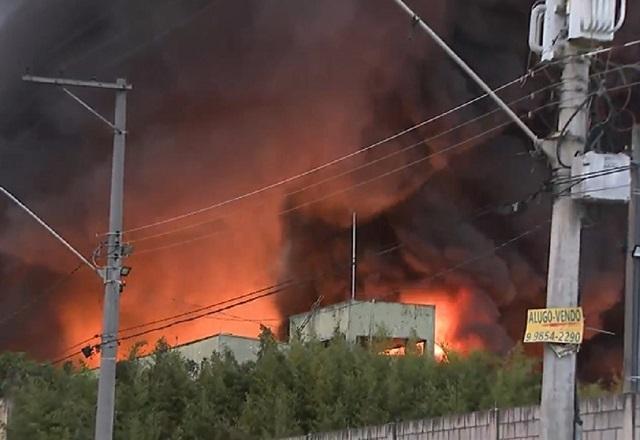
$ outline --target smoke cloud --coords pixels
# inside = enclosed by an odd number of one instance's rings
[[[0,8],[0,56],[7,61],[0,68],[0,174],[2,182],[89,256],[106,228],[111,142],[109,131],[58,90],[19,82],[26,67],[36,74],[110,80],[125,76],[135,87],[130,95],[126,193],[126,224],[132,228],[244,193],[351,152],[477,96],[479,91],[391,2],[382,0],[279,1],[247,0],[232,2],[205,0],[141,2],[93,2],[65,0],[54,5],[34,1],[6,2]],[[526,308],[544,304],[549,197],[541,194],[516,213],[504,207],[535,193],[550,176],[543,160],[529,155],[530,145],[515,128],[509,127],[469,143],[450,154],[431,155],[505,121],[500,112],[411,149],[407,147],[495,108],[483,100],[450,116],[316,174],[224,208],[128,235],[136,250],[129,263],[134,267],[123,297],[123,327],[223,300],[285,279],[308,280],[304,285],[234,311],[234,316],[217,316],[165,331],[170,343],[222,331],[255,334],[260,321],[284,330],[288,314],[304,311],[322,294],[325,304],[346,300],[349,288],[350,230],[351,212],[358,214],[358,297],[435,303],[452,314],[446,336],[461,346],[508,350],[521,336]],[[101,284],[82,269],[56,291],[43,295],[47,287],[76,266],[75,259],[4,199],[0,203],[0,310],[11,314],[38,300],[4,325],[1,348],[24,350],[46,359],[100,330]],[[526,29],[530,4],[513,0],[416,1],[411,5],[494,87],[523,74],[527,67]],[[585,230],[583,297],[589,321],[604,328],[619,321],[623,262],[624,209],[591,211],[593,226]],[[517,99],[549,83],[543,73],[502,93],[506,100]],[[584,359],[596,359],[601,347],[620,347],[621,339],[596,336],[585,345]],[[81,96],[106,115],[112,113],[112,95],[82,89]],[[554,123],[553,111],[542,111],[528,122],[543,135]],[[517,104],[520,113],[555,99],[546,92]],[[613,56],[619,63],[634,59],[632,49]],[[532,233],[493,253],[495,247],[533,229]]]

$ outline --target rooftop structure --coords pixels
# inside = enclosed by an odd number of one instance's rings
[[[228,350],[234,357],[238,363],[243,363],[256,360],[258,353],[260,344],[258,339],[221,333],[210,336],[184,344],[172,347],[172,350],[179,352],[182,356],[199,364],[206,358],[210,357],[214,353],[223,354]]]
[[[409,339],[415,339],[423,345],[427,353],[433,353],[435,334],[435,307],[431,305],[423,305],[368,301],[353,301],[340,303],[290,317],[289,335],[299,333],[302,338],[315,337],[322,341],[330,340],[336,333],[344,334],[348,341],[364,343],[383,334],[386,339],[393,341],[397,347],[403,347]]]

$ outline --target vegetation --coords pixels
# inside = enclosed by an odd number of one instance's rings
[[[269,332],[265,330],[261,336],[261,348],[257,362],[239,365],[230,354],[212,356],[199,365],[185,359],[161,341],[156,346],[152,363],[136,360],[136,352],[118,365],[116,438],[145,440],[168,439],[260,439],[427,417],[504,406],[532,404],[539,399],[540,381],[535,362],[525,357],[518,348],[505,358],[483,353],[473,353],[465,356],[449,353],[445,362],[438,363],[429,357],[410,353],[402,357],[379,356],[377,350],[350,345],[338,336],[329,344],[294,341],[287,350],[280,349]],[[0,356],[0,395],[11,395],[13,410],[8,426],[10,439],[84,439],[92,437],[96,386],[96,375],[85,368],[75,368],[68,364],[61,368],[36,364],[19,355],[5,354]]]

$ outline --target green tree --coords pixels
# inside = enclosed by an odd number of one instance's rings
[[[311,432],[332,430],[479,410],[500,406],[528,405],[537,402],[540,392],[539,362],[525,356],[520,346],[504,357],[480,352],[463,355],[448,351],[445,362],[437,362],[430,356],[422,356],[413,350],[400,357],[379,355],[384,347],[382,335],[368,347],[349,343],[340,335],[326,343],[293,339],[287,347],[278,344],[269,330],[263,328],[258,361],[239,365],[230,353],[213,354],[198,365],[186,359],[162,340],[157,343],[151,357],[139,358],[141,345],[134,347],[127,360],[117,363],[115,439],[166,440],[226,439],[233,440],[275,438]],[[68,364],[61,368],[36,363],[19,354],[0,354],[0,394],[13,400],[14,410],[8,427],[11,440],[67,439],[71,440],[92,438],[97,382],[95,373],[83,367],[75,368]]]
[[[280,350],[270,330],[263,328],[261,335],[261,347],[258,359],[255,365],[251,382],[239,420],[239,424],[242,431],[252,438],[277,438],[290,434],[303,433],[296,420],[294,407],[296,400],[292,391],[290,366],[287,355]]]
[[[16,439],[57,439],[70,440],[91,438],[93,434],[97,380],[93,373],[84,368],[76,370],[69,364],[62,368],[54,368],[50,366],[42,366],[37,372],[22,379],[19,390],[14,390],[11,396],[13,403],[13,408],[8,427],[9,438]]]

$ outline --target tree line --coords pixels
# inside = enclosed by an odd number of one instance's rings
[[[138,360],[139,346],[132,351],[128,359],[117,363],[115,439],[163,440],[212,439],[228,440],[276,438],[305,433],[327,431],[493,408],[534,404],[539,400],[540,380],[537,361],[527,358],[518,347],[505,357],[477,351],[463,356],[449,351],[443,363],[410,350],[403,356],[381,356],[379,348],[353,345],[338,336],[328,343],[294,340],[284,350],[267,329],[262,331],[257,361],[238,365],[231,353],[213,354],[198,365],[189,360],[160,340],[149,360]],[[97,381],[96,373],[83,366],[74,366],[70,362],[61,367],[33,362],[20,354],[5,353],[0,356],[0,396],[11,399],[12,411],[7,428],[10,440],[90,439],[93,435]]]

